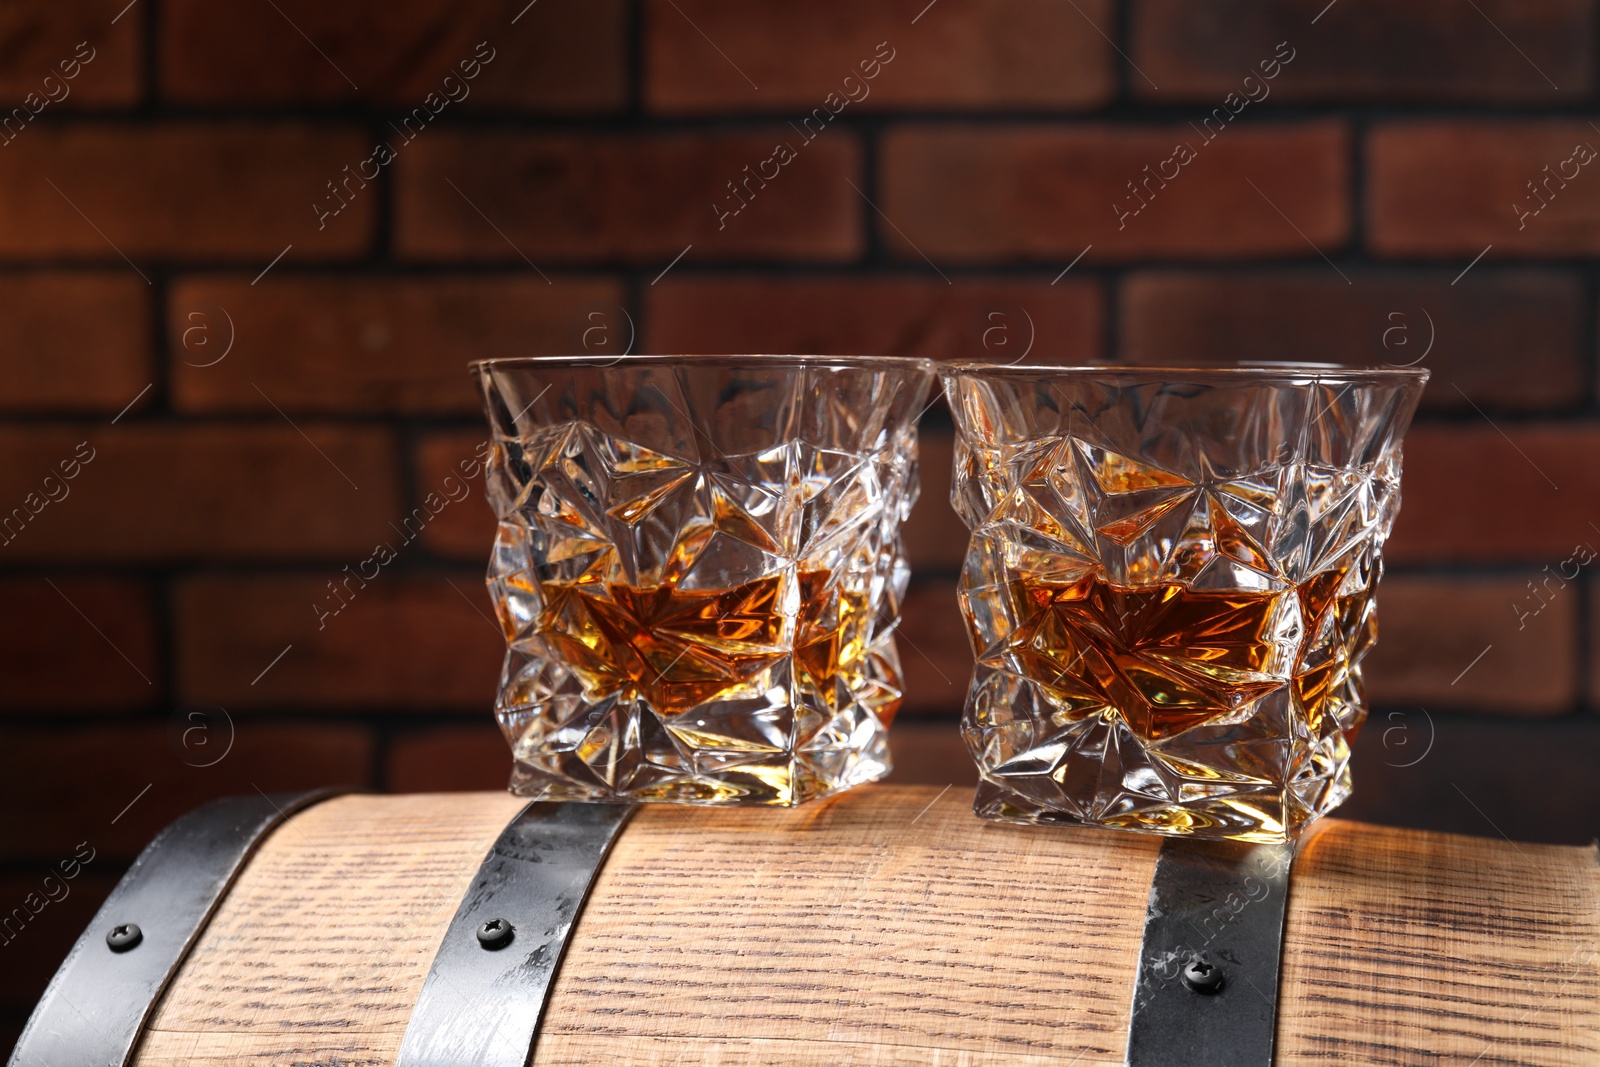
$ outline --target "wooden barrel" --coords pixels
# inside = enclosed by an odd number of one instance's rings
[[[791,811],[644,807],[626,828],[597,879],[561,964],[531,1062],[538,1067],[793,1064],[822,1065],[1095,1065],[1124,1063],[1133,982],[1160,839],[1105,831],[994,825],[973,818],[965,790],[875,787]],[[1326,820],[1303,845],[1293,867],[1278,1004],[1278,1064],[1600,1064],[1600,870],[1594,849],[1519,844]],[[155,1065],[391,1064],[441,937],[487,849],[524,801],[488,794],[345,796],[308,808],[271,833],[229,891],[151,1016],[134,1062]]]

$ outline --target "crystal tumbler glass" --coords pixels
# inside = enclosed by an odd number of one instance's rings
[[[898,532],[915,499],[916,419],[934,379],[934,364],[918,359],[695,355],[595,361],[531,358],[474,363],[493,434],[486,489],[499,521],[487,582],[508,644],[496,705],[497,719],[514,752],[513,792],[559,799],[666,801],[679,803],[793,805],[880,778],[891,768],[885,733],[901,701],[902,679],[893,635],[908,574]]]
[[[980,769],[976,813],[996,820],[1087,824],[1168,834],[1267,842],[1287,841],[1350,794],[1349,749],[1366,715],[1359,662],[1377,638],[1374,594],[1381,571],[1381,549],[1398,510],[1402,437],[1420,397],[1428,372],[1293,364],[1183,368],[998,366],[958,362],[941,372],[958,431],[952,503],[972,532],[958,592],[977,662],[963,713],[963,735]]]

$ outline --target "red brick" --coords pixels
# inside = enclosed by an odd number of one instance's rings
[[[1600,722],[1590,716],[1568,716],[1546,721],[1508,720],[1488,716],[1423,713],[1415,708],[1388,711],[1371,719],[1356,742],[1352,759],[1354,797],[1336,813],[1341,818],[1497,838],[1591,846],[1595,837],[1593,812],[1600,810],[1600,778],[1593,770],[1600,758]]]
[[[962,566],[969,538],[969,531],[950,504],[954,439],[949,428],[924,426],[919,432],[919,463],[920,495],[910,517],[902,528],[908,559],[915,574],[937,571],[956,571]]]
[[[26,833],[8,834],[3,845],[5,859],[55,863],[72,855],[78,843],[87,841],[97,854],[89,869],[132,858],[166,824],[205,801],[219,796],[308,789],[328,785],[368,785],[374,748],[368,727],[256,721],[233,715],[233,743],[225,756],[205,768],[184,762],[179,732],[164,724],[103,725],[92,729],[13,728],[0,731],[0,822],[9,827],[25,827]]]
[[[430,552],[487,567],[496,528],[495,516],[484,494],[482,474],[470,480],[470,498],[441,511],[424,529],[420,541]],[[444,495],[450,491],[449,478],[463,479],[462,462],[471,463],[487,444],[488,431],[484,430],[442,432],[425,436],[416,447],[416,467],[419,492],[434,491]]]
[[[0,318],[0,410],[19,412],[118,412],[154,378],[149,355],[149,288],[134,274],[125,271],[117,274],[53,272],[29,275],[15,274],[0,276],[0,304],[8,312]]]
[[[704,112],[784,109],[808,113],[832,93],[862,97],[844,105],[843,114],[888,108],[1088,108],[1107,102],[1114,90],[1113,53],[1101,30],[1114,34],[1110,0],[1087,0],[1074,8],[1041,0],[986,0],[922,12],[927,0],[908,0],[866,5],[841,0],[801,5],[775,0],[651,0],[645,12],[645,99],[650,109],[671,112]],[[880,41],[891,61],[863,82],[861,63],[873,60]]]
[[[1228,273],[1151,272],[1133,275],[1122,286],[1118,330],[1124,357],[1134,363],[1182,363],[1288,359],[1364,365],[1417,365],[1432,368],[1435,377],[1423,395],[1425,410],[1472,410],[1467,398],[1487,410],[1546,410],[1580,404],[1587,392],[1587,317],[1582,285],[1577,277],[1549,271],[1500,271],[1480,268],[1452,286],[1453,274],[1350,273],[1351,286],[1329,271],[1309,267],[1299,271]]]
[[[510,748],[493,721],[487,718],[475,726],[448,727],[403,733],[393,738],[388,748],[387,786],[395,792],[471,791],[504,789],[511,773],[512,761]]]
[[[913,582],[904,600],[901,627],[897,632],[900,658],[906,681],[904,713],[915,716],[931,713],[955,713],[962,707],[970,680],[973,662],[969,641],[959,610],[955,582],[944,579],[925,579]]]
[[[51,115],[57,108],[127,105],[141,98],[140,71],[142,52],[138,14],[112,22],[117,7],[105,0],[54,0],[50,3],[0,5],[0,40],[7,44],[0,56],[0,97],[9,107],[21,105],[28,93],[62,97],[45,105],[39,116]],[[47,76],[55,78],[47,87],[43,82]],[[90,57],[85,65],[78,55]],[[89,45],[80,53],[79,44]]]
[[[1550,191],[1537,200],[1527,184],[1554,176],[1578,145],[1600,146],[1600,136],[1585,120],[1518,120],[1514,122],[1407,122],[1382,125],[1370,133],[1367,154],[1367,237],[1374,250],[1386,256],[1476,256],[1492,244],[1486,263],[1507,255],[1591,255],[1600,251],[1600,166],[1573,164],[1565,169],[1576,174],[1562,189],[1559,177],[1548,178]],[[1522,217],[1516,206],[1539,214]]]
[[[976,766],[960,732],[958,719],[953,715],[941,721],[898,721],[890,731],[890,747],[894,768],[888,779],[889,783],[946,786],[961,789],[970,789],[978,783]]]
[[[1102,354],[1102,291],[1097,282],[1066,280],[1052,287],[1048,279],[998,281],[961,279],[951,286],[936,278],[832,277],[766,279],[743,276],[667,278],[646,293],[646,349],[656,351],[912,355],[934,358],[979,357],[1084,360]]]
[[[613,260],[666,265],[693,243],[684,264],[751,256],[778,256],[794,261],[838,261],[858,253],[863,202],[851,183],[861,186],[859,143],[845,131],[828,131],[808,143],[788,125],[757,132],[660,134],[645,136],[441,132],[405,149],[398,160],[396,249],[407,258],[488,260],[513,264]],[[789,144],[796,154],[762,190],[751,178],[779,144]],[[735,180],[750,181],[747,208],[720,221],[715,206],[730,212],[740,204],[726,186]]]
[[[444,104],[441,114],[486,106],[588,112],[619,109],[626,101],[624,0],[546,0],[532,5],[508,0],[406,0],[403,4],[373,0],[324,5],[304,0],[277,0],[277,4],[219,5],[201,0],[170,0],[161,8],[162,89],[170,99],[189,104],[253,106],[353,102],[412,108],[432,92],[444,97],[442,79],[473,58],[481,41],[490,59],[466,85],[467,97]]]
[[[1587,683],[1586,704],[1590,710],[1600,706],[1600,628],[1595,627],[1591,621],[1587,628],[1589,647],[1586,651],[1589,668]],[[1593,595],[1588,617],[1590,621],[1600,617],[1600,587],[1591,580],[1590,585]],[[1600,541],[1590,540],[1586,543],[1600,547]]]
[[[1322,121],[1293,125],[1243,123],[1215,134],[1210,142],[1188,124],[1167,127],[919,126],[893,130],[883,138],[881,207],[891,224],[879,220],[879,233],[900,259],[920,263],[923,254],[935,263],[1029,261],[1070,262],[1092,244],[1085,262],[1117,262],[1164,255],[1220,260],[1255,255],[1321,260],[1312,245],[1327,255],[1340,250],[1348,235],[1348,135],[1342,122]],[[1116,213],[1140,208],[1127,183],[1153,177],[1181,143],[1196,153],[1162,189],[1154,176],[1141,214],[1122,218]]]
[[[177,659],[180,691],[184,699],[234,708],[284,705],[388,710],[457,708],[490,716],[505,647],[479,572],[423,577],[377,571],[364,589],[352,577],[343,610],[327,582],[346,579],[346,571],[331,565],[323,572],[264,577],[239,574],[190,578],[180,584],[176,597]],[[359,575],[373,547],[350,558],[348,574]],[[399,535],[392,532],[386,540],[398,554],[406,551]]]
[[[47,502],[0,550],[15,560],[60,559],[106,561],[254,558],[274,559],[336,556],[368,551],[400,514],[392,439],[386,431],[300,423],[298,429],[282,423],[240,427],[142,425],[135,423],[114,427],[13,426],[0,431],[0,519],[27,505],[28,495],[50,491],[43,480],[72,458],[81,442],[91,459],[68,485],[71,494],[58,502]]]
[[[1268,84],[1269,101],[1561,101],[1586,99],[1593,91],[1595,16],[1593,0],[1478,0],[1478,10],[1465,9],[1453,0],[1418,0],[1400,5],[1376,0],[1296,0],[1271,4],[1234,0],[1197,4],[1174,0],[1143,0],[1133,6],[1130,55],[1151,82],[1133,72],[1128,82],[1135,93],[1149,101],[1220,100],[1227,92],[1244,92],[1243,78],[1259,72],[1281,41],[1294,49],[1292,61]]]
[[[63,578],[23,578],[0,581],[0,600],[7,608],[0,616],[0,676],[6,680],[0,691],[0,708],[67,709],[102,712],[150,706],[158,698],[161,679],[154,603],[149,589],[141,583],[119,579]]]
[[[185,123],[127,126],[95,124],[33,129],[5,148],[7,165],[0,169],[0,255],[86,258],[122,267],[124,255],[140,266],[162,257],[191,257],[243,262],[262,268],[292,243],[284,263],[355,253],[366,246],[373,232],[375,197],[369,189],[319,231],[313,204],[328,196],[324,185],[368,155],[367,139],[352,130],[273,123]]]
[[[1600,427],[1582,425],[1497,423],[1494,427],[1480,419],[1463,425],[1413,427],[1404,444],[1403,505],[1387,554],[1394,561],[1431,563],[1525,561],[1538,566],[1559,564],[1580,541],[1600,546],[1600,534],[1590,524],[1600,522],[1592,503],[1600,496],[1600,468],[1593,460],[1600,452]]]
[[[190,278],[174,286],[168,311],[173,397],[177,409],[197,412],[244,411],[274,414],[272,403],[287,412],[350,413],[476,414],[480,404],[466,364],[476,358],[580,352],[591,312],[622,322],[620,287],[606,280],[551,283],[529,272],[515,276],[410,278],[323,278],[284,273],[253,284],[248,277]],[[234,345],[225,350],[231,324]]]
[[[1577,697],[1577,624],[1580,590],[1552,580],[1546,593],[1547,605],[1530,592],[1527,581],[1544,577],[1541,571],[1506,577],[1447,577],[1391,575],[1382,580],[1378,593],[1380,640],[1366,662],[1369,699],[1379,707],[1412,704],[1435,710],[1452,709],[1518,715],[1549,715],[1568,711]],[[1513,606],[1520,606],[1528,617],[1520,618]]]

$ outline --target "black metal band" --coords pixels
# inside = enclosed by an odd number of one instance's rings
[[[1193,1067],[1200,1064],[1227,1064],[1231,1067],[1271,1067],[1282,940],[1290,869],[1294,854],[1293,845],[1255,845],[1170,838],[1163,842],[1152,882],[1130,1020],[1126,1062],[1129,1067]]]
[[[55,975],[28,1022],[10,1060],[11,1067],[124,1067],[128,1062],[148,1016],[234,879],[267,833],[296,812],[341,791],[319,790],[305,793],[227,797],[210,802],[170,823],[143,851],[106,900]]]
[[[597,872],[634,808],[623,804],[583,803],[531,803],[508,825],[482,863],[445,934],[416,1003],[397,1058],[396,1067],[519,1067],[527,1063],[557,968]]]

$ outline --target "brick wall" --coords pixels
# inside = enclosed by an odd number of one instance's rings
[[[507,759],[488,717],[501,645],[481,585],[491,521],[478,493],[448,506],[348,608],[320,629],[311,604],[419,504],[483,438],[463,363],[478,356],[593,351],[801,351],[1131,360],[1305,359],[1430,365],[1435,377],[1407,449],[1406,504],[1392,547],[1353,814],[1479,833],[1583,841],[1598,829],[1599,582],[1550,579],[1579,542],[1600,545],[1600,430],[1595,391],[1600,174],[1579,147],[1599,143],[1594,0],[1217,2],[977,0],[796,4],[767,0],[425,0],[216,4],[197,0],[36,0],[0,8],[1,103],[0,201],[0,509],[40,506],[0,547],[0,913],[22,904],[46,869],[88,840],[98,855],[79,882],[0,949],[0,1027],[16,1028],[61,953],[130,857],[161,824],[210,795],[337,782],[403,790],[498,787]],[[951,592],[965,534],[947,505],[949,422],[937,409],[925,425],[924,498],[907,533],[917,574],[904,634],[914,684],[900,738],[902,774],[916,781],[966,780],[951,729],[970,661]],[[773,178],[745,183],[782,142],[794,149]]]

